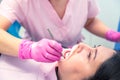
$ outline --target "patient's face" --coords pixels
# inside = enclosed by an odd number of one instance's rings
[[[82,43],[81,43],[77,45],[72,48],[71,50],[67,50],[63,52],[64,58],[62,59],[58,62],[60,77],[62,77],[62,80],[84,80],[94,75],[96,71],[102,63],[108,59],[108,58],[112,57],[115,52],[114,50],[101,46],[95,48],[89,47],[89,46]]]

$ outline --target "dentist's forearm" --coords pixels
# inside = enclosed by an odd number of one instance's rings
[[[16,38],[11,35],[4,30],[0,28],[0,53],[7,55],[14,56],[18,56],[18,52],[20,43],[21,43],[21,39]]]
[[[87,30],[94,34],[103,38],[105,38],[105,36],[106,32],[110,29],[104,24],[103,23],[103,22],[96,18],[92,18],[94,19],[89,19],[86,26],[85,27]]]

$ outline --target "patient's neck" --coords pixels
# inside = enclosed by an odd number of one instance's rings
[[[60,80],[59,76],[58,67],[55,68],[57,79],[58,80]]]
[[[80,80],[79,75],[79,74],[73,72],[72,74],[67,73],[63,72],[60,71],[58,67],[55,68],[57,79],[58,80]]]
[[[62,79],[61,75],[59,71],[58,67],[55,68],[57,79],[58,80],[65,80],[63,79]]]
[[[56,72],[57,80],[70,80],[68,79],[64,79],[64,75],[63,77],[62,74],[59,69],[58,67],[55,68]]]

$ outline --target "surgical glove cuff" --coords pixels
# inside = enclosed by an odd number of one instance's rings
[[[108,30],[105,35],[106,39],[110,41],[117,42],[119,42],[120,40],[120,33],[112,30]]]
[[[32,58],[31,55],[31,47],[33,43],[32,41],[24,40],[22,40],[21,45],[20,43],[18,56],[20,59],[31,59]]]

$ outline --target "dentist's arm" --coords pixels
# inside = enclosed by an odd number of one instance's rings
[[[103,38],[105,38],[105,34],[109,29],[109,28],[105,26],[107,25],[103,24],[104,23],[97,18],[90,18],[92,19],[88,19],[86,23],[85,28],[90,32],[94,34]]]
[[[86,24],[85,27],[87,30],[96,35],[106,39],[110,41],[116,42],[120,42],[120,33],[112,30],[109,28],[101,21],[97,18],[90,18],[92,19],[88,19]]]
[[[35,42],[27,40],[17,39],[19,38],[14,37],[6,32],[5,29],[6,31],[11,24],[9,20],[4,17],[0,16],[0,53],[7,55],[14,56],[18,57],[22,59],[34,59],[35,61],[46,62],[53,62],[59,60],[62,54],[61,55],[62,49],[62,48],[61,44],[53,40],[45,39],[43,39],[37,42]]]
[[[11,24],[11,22],[6,18],[2,16],[0,16],[0,53],[12,56],[17,56],[18,54],[18,49],[20,48],[18,48],[21,42],[21,40],[12,36],[8,33],[6,31]]]

